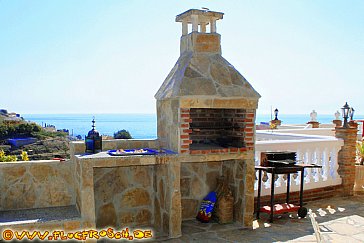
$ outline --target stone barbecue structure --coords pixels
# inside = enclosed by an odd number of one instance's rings
[[[112,227],[116,229],[130,228],[153,229],[153,236],[175,238],[181,236],[181,221],[195,218],[202,199],[210,192],[216,189],[217,178],[224,176],[228,181],[234,195],[234,221],[240,223],[242,227],[251,227],[253,222],[255,173],[254,168],[255,114],[260,96],[237,70],[221,56],[220,36],[216,31],[216,21],[223,18],[223,13],[191,9],[177,16],[176,21],[182,23],[182,33],[179,59],[156,94],[157,108],[158,140],[102,140],[102,152],[95,154],[85,154],[85,142],[71,142],[70,147],[71,159],[63,164],[66,182],[57,184],[57,190],[70,194],[69,197],[49,198],[45,207],[66,206],[70,205],[79,211],[80,215],[71,222],[48,224],[49,228],[83,229]],[[138,155],[112,156],[106,152],[113,149],[141,149],[139,148],[168,149],[175,153],[161,153],[154,155]],[[18,200],[16,209],[25,209],[34,208]],[[25,169],[32,172],[35,178],[37,167]],[[192,32],[188,34],[188,25],[192,25]],[[35,202],[33,206],[37,206],[40,202]],[[12,173],[19,173],[20,168]],[[42,189],[40,193],[48,191]]]
[[[156,94],[157,106],[158,139],[141,141],[127,140],[103,141],[103,150],[137,148],[145,147],[172,150],[175,154],[146,155],[114,157],[108,155],[104,152],[95,155],[83,156],[75,156],[77,178],[81,178],[77,184],[76,201],[83,217],[90,226],[100,228],[111,226],[118,228],[123,226],[153,228],[158,235],[174,238],[181,236],[181,221],[195,218],[202,199],[211,191],[216,189],[217,178],[225,176],[234,194],[234,221],[241,223],[245,227],[250,227],[253,221],[254,201],[254,135],[255,113],[260,96],[237,70],[221,56],[220,36],[216,31],[216,21],[223,18],[223,13],[193,9],[178,15],[175,20],[182,23],[181,52],[177,62]],[[74,153],[84,151],[82,145],[75,144]],[[188,34],[188,25],[192,25],[192,32]],[[206,26],[210,26],[210,33],[206,32]]]
[[[194,218],[197,213],[197,209],[203,197],[209,192],[216,189],[216,179],[223,174],[229,181],[234,193],[234,220],[250,227],[252,220],[254,197],[253,193],[254,171],[254,135],[255,113],[260,96],[240,73],[226,60],[221,55],[221,37],[216,31],[216,21],[223,18],[223,13],[191,9],[177,16],[176,21],[182,23],[182,33],[180,49],[180,57],[155,96],[157,103],[158,138],[161,146],[178,152],[180,158],[180,190],[174,193],[177,198],[181,197],[182,220]],[[188,33],[188,24],[192,24],[192,32]],[[210,32],[206,32],[206,26],[210,26]],[[232,154],[235,158],[231,159]]]
[[[177,16],[176,21],[182,23],[182,32],[180,52],[180,57],[161,87],[155,96],[157,100],[158,128],[158,137],[162,145],[180,153],[201,154],[213,153],[242,152],[254,148],[254,130],[255,112],[260,96],[237,70],[221,56],[220,34],[216,33],[216,20],[222,19],[224,13],[198,10],[190,10]],[[192,24],[192,32],[187,34],[188,24]],[[206,27],[209,23],[211,32],[206,34]]]

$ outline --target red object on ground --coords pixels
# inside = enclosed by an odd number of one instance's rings
[[[210,216],[205,213],[206,212],[199,211],[197,216],[196,219],[204,223],[208,223],[210,221],[211,217],[211,214]]]
[[[61,162],[65,161],[65,159],[61,158],[53,158],[53,160],[59,160]]]
[[[273,209],[273,213],[276,214],[280,214],[288,212],[297,212],[300,207],[301,206],[296,206],[298,205],[283,203],[285,204],[275,204]],[[265,206],[260,208],[260,212],[264,212],[270,214],[271,212],[271,207],[269,206]]]

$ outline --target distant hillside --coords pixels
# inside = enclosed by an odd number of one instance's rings
[[[63,132],[50,130],[48,128],[44,128],[35,123],[24,121],[19,114],[9,113],[5,110],[1,108],[0,113],[0,150],[3,150],[6,154],[15,155],[20,158],[22,151],[26,151],[28,153],[30,160],[48,159],[52,159],[56,157],[69,158],[69,140],[67,136],[68,134]],[[27,138],[32,138],[30,144],[23,143],[19,143],[16,141],[23,141]]]

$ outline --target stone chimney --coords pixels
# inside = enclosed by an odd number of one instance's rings
[[[182,32],[179,59],[156,94],[157,103],[158,137],[162,146],[181,153],[190,153],[192,149],[196,153],[200,153],[196,146],[200,148],[202,143],[219,144],[224,143],[223,147],[232,147],[242,149],[253,148],[255,113],[260,96],[241,74],[226,60],[221,55],[221,47],[220,43],[221,37],[216,31],[216,21],[223,18],[224,13],[192,9],[176,16],[176,22],[182,23]],[[208,147],[202,146],[203,153],[207,153]],[[228,134],[223,138],[218,138],[218,134]],[[188,33],[189,25],[192,32]],[[215,125],[217,129],[210,129]],[[216,117],[221,117],[220,121]]]
[[[212,53],[221,54],[221,47],[220,43],[221,37],[220,35],[216,33],[216,21],[223,18],[223,13],[217,12],[198,10],[193,9],[185,12],[181,14],[176,17],[176,22],[182,22],[182,33],[180,49],[181,55],[185,52],[191,51],[197,53]],[[188,25],[192,25],[192,32],[188,34]],[[207,26],[211,27],[210,28],[209,33],[206,32]]]

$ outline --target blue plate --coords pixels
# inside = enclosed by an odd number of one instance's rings
[[[154,155],[158,153],[156,150],[146,148],[142,150],[146,151],[144,152],[133,152],[141,149],[126,149],[122,150],[125,152],[120,152],[117,150],[108,150],[108,152],[107,153],[112,156],[124,156],[141,155]]]

